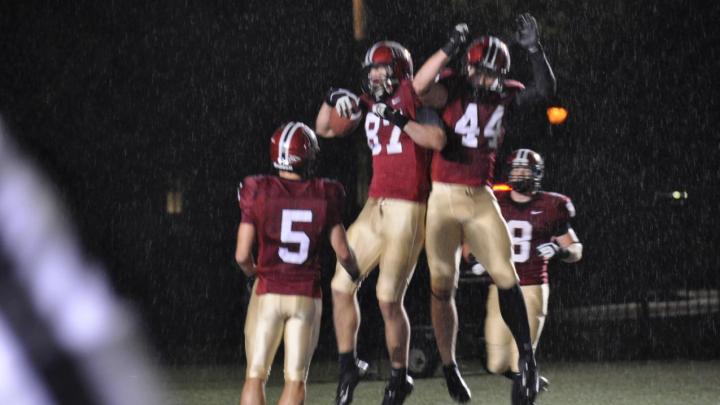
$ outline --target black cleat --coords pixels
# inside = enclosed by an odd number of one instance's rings
[[[349,372],[343,373],[340,376],[336,392],[336,396],[335,405],[348,405],[352,403],[354,390],[363,376],[367,373],[368,367],[368,363],[358,359],[356,362],[356,367]]]
[[[466,403],[470,401],[471,397],[471,393],[468,387],[462,377],[456,364],[454,363],[448,366],[443,366],[443,371],[445,378],[447,387],[449,394],[454,401],[460,403]]]
[[[520,358],[519,365],[520,372],[513,377],[513,384],[511,397],[513,405],[535,405],[535,400],[540,389],[540,378],[538,374],[534,356],[532,355],[526,357]]]
[[[390,383],[386,386],[383,400],[382,405],[402,405],[407,397],[412,393],[414,387],[413,383],[413,379],[408,375],[403,383],[398,386],[394,386],[394,384]]]

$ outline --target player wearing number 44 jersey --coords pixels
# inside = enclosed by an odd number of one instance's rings
[[[329,121],[334,108],[340,116],[350,117],[350,106],[359,104],[365,114],[364,129],[372,156],[373,175],[366,204],[348,231],[349,242],[356,254],[361,276],[359,281],[352,281],[339,262],[332,283],[335,328],[339,352],[340,374],[335,404],[348,404],[352,402],[353,391],[359,380],[360,371],[368,366],[357,359],[355,355],[360,317],[356,294],[359,283],[376,265],[380,268],[376,291],[385,326],[386,343],[392,367],[390,380],[385,391],[383,404],[401,404],[413,389],[412,380],[407,374],[410,329],[407,315],[403,306],[403,298],[424,242],[426,204],[429,188],[430,149],[440,150],[445,144],[445,134],[439,126],[422,124],[433,111],[422,109],[417,95],[410,53],[398,43],[390,41],[375,43],[367,52],[363,65],[363,95],[361,100],[345,89],[330,89],[319,111],[316,122],[316,130],[320,136],[331,137],[343,135],[334,133]]]
[[[547,312],[549,289],[547,268],[550,260],[555,258],[571,263],[581,260],[583,247],[570,224],[575,215],[575,209],[570,199],[562,194],[539,191],[544,170],[543,160],[539,154],[529,149],[520,149],[513,152],[508,161],[510,169],[508,180],[513,190],[495,192],[503,215],[506,220],[513,247],[512,258],[518,272],[528,314],[533,350],[537,348]],[[487,367],[490,372],[511,377],[517,372],[518,355],[512,335],[503,321],[500,312],[497,287],[492,285],[489,292],[485,325],[485,336],[487,356]],[[468,265],[473,267],[476,274],[483,272],[481,265],[476,263],[465,246],[464,253]],[[542,379],[543,385],[547,385],[547,380]]]
[[[264,385],[280,341],[284,338],[284,363],[285,385],[279,404],[299,404],[304,402],[306,377],[313,353],[318,341],[322,306],[321,302],[319,246],[322,238],[327,238],[351,280],[357,278],[358,272],[356,262],[348,244],[341,217],[345,192],[339,183],[328,180],[311,178],[313,163],[319,150],[314,132],[303,123],[291,122],[280,127],[271,137],[271,159],[275,168],[279,170],[278,176],[251,176],[244,179],[238,194],[242,217],[238,231],[236,261],[248,276],[257,276],[247,313],[245,327],[245,344],[247,363],[246,377],[240,404],[252,405],[265,404]],[[252,256],[253,242],[258,244],[258,258],[256,263]]]
[[[457,332],[457,316],[454,299],[458,276],[454,256],[457,248],[464,239],[472,252],[488,270],[498,286],[502,316],[515,337],[519,347],[522,377],[514,388],[516,403],[532,404],[538,388],[536,367],[528,327],[527,315],[516,272],[510,257],[510,239],[495,198],[490,188],[496,155],[504,136],[504,121],[509,111],[545,101],[554,92],[555,82],[554,77],[540,45],[537,24],[532,16],[525,14],[517,17],[517,42],[528,51],[534,74],[534,86],[526,88],[520,83],[506,78],[510,69],[510,55],[507,45],[495,36],[482,36],[470,43],[464,52],[461,74],[442,74],[439,82],[420,89],[424,102],[441,108],[442,121],[448,133],[447,146],[440,152],[435,152],[432,163],[432,190],[428,202],[426,251],[431,275],[431,316],[449,393],[458,402],[470,401],[470,392],[460,376],[455,359],[455,344]],[[459,23],[451,34],[448,44],[435,53],[423,66],[417,76],[434,77],[440,73],[451,58],[460,52],[467,34],[467,26]]]

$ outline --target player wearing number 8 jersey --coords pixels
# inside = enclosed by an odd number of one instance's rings
[[[508,178],[512,191],[499,191],[495,192],[502,213],[507,222],[512,244],[512,258],[517,270],[528,314],[533,350],[537,347],[547,313],[547,304],[549,295],[548,264],[550,260],[556,258],[569,263],[581,260],[583,247],[569,222],[575,217],[575,208],[571,200],[565,195],[540,190],[544,169],[543,160],[539,154],[529,149],[520,149],[513,152],[508,160],[510,170]],[[487,357],[487,367],[490,372],[510,376],[517,372],[518,353],[511,334],[501,317],[496,286],[491,284],[487,302],[487,313],[485,321],[485,337]],[[473,258],[469,256],[468,264],[473,267]]]
[[[280,127],[271,137],[271,159],[275,168],[279,170],[278,176],[251,176],[244,179],[238,194],[242,218],[238,231],[236,261],[248,276],[257,276],[247,313],[245,327],[245,344],[247,363],[246,378],[240,404],[265,404],[264,385],[280,341],[284,335],[285,364],[284,368],[285,384],[279,403],[303,403],[305,396],[305,383],[312,355],[317,344],[322,310],[320,282],[321,274],[319,248],[322,238],[327,238],[351,278],[357,278],[357,264],[349,247],[341,220],[345,192],[339,183],[323,179],[311,178],[313,163],[319,150],[314,132],[303,123],[291,122]],[[252,246],[256,240],[258,245],[258,259],[256,264],[252,256]]]
[[[347,90],[331,89],[319,111],[316,122],[316,130],[320,136],[331,137],[342,135],[334,133],[329,121],[334,108],[340,116],[349,116],[348,106],[352,97],[362,108],[365,115],[364,130],[372,156],[373,175],[366,204],[348,231],[349,242],[356,254],[361,276],[357,281],[351,280],[339,262],[332,284],[335,327],[339,353],[340,373],[335,404],[348,404],[352,402],[353,391],[359,380],[360,370],[367,365],[356,358],[357,335],[360,319],[356,293],[359,284],[378,264],[380,269],[376,290],[376,294],[384,321],[387,347],[391,363],[391,377],[385,392],[384,404],[401,404],[412,389],[412,381],[407,374],[410,329],[407,315],[403,306],[403,298],[424,242],[426,204],[429,188],[430,148],[438,150],[444,146],[446,136],[439,126],[422,124],[433,111],[423,110],[415,88],[412,59],[409,52],[397,42],[383,41],[375,44],[368,50],[363,65],[363,95],[360,100]]]
[[[516,338],[519,350],[523,377],[514,388],[513,402],[531,405],[537,392],[536,367],[528,327],[526,311],[516,272],[510,257],[510,239],[495,198],[490,188],[497,150],[502,143],[504,135],[504,120],[509,110],[543,101],[554,92],[555,80],[538,40],[538,29],[534,18],[527,13],[517,18],[517,41],[528,51],[534,74],[534,86],[526,88],[520,83],[506,78],[510,69],[510,55],[507,45],[495,36],[483,36],[473,41],[464,54],[461,74],[444,75],[439,82],[420,91],[427,103],[441,107],[442,121],[448,133],[447,145],[442,151],[434,153],[432,164],[432,190],[428,202],[426,250],[431,276],[431,316],[449,393],[458,402],[470,401],[470,392],[460,376],[455,360],[455,346],[457,331],[457,315],[454,299],[458,278],[454,254],[463,239],[492,276],[498,287],[503,318]],[[423,66],[418,74],[424,77],[440,74],[453,55],[443,49],[436,52]]]

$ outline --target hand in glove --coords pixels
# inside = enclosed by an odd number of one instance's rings
[[[569,253],[567,250],[552,242],[549,242],[544,244],[539,245],[536,249],[539,255],[543,257],[544,259],[549,260],[556,256],[561,259],[568,257]]]
[[[468,27],[466,23],[459,23],[454,27],[449,36],[448,42],[442,47],[442,51],[446,53],[450,59],[456,56],[463,49],[467,42],[468,38],[469,31]]]
[[[341,117],[349,119],[353,116],[355,107],[359,105],[359,101],[356,95],[348,90],[340,88],[330,88],[326,94],[324,101],[329,105],[333,107]]]
[[[523,13],[516,18],[516,32],[515,34],[517,42],[530,53],[536,53],[540,48],[539,35],[539,31],[536,20],[530,13]]]
[[[402,130],[407,124],[409,120],[408,118],[401,114],[401,112],[390,107],[383,103],[375,103],[372,108],[372,112],[384,119],[397,126]]]

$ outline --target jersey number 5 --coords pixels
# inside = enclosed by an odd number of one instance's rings
[[[507,225],[513,246],[512,259],[514,263],[522,263],[527,261],[530,256],[530,252],[532,233],[532,225],[528,221],[508,220]]]
[[[476,103],[469,103],[464,114],[456,123],[455,128],[455,132],[462,136],[462,145],[469,148],[478,148],[478,137],[480,133],[478,114],[478,107]],[[488,147],[492,149],[497,149],[497,141],[501,131],[502,118],[504,114],[504,105],[498,105],[484,127],[483,132],[483,136],[487,139]]]
[[[293,223],[299,222],[306,223],[312,222],[312,211],[308,210],[283,209],[282,213],[281,232],[281,243],[299,244],[298,251],[292,251],[286,247],[280,247],[278,252],[279,256],[283,262],[294,264],[302,264],[307,260],[310,242],[310,239],[306,233],[292,230]]]

